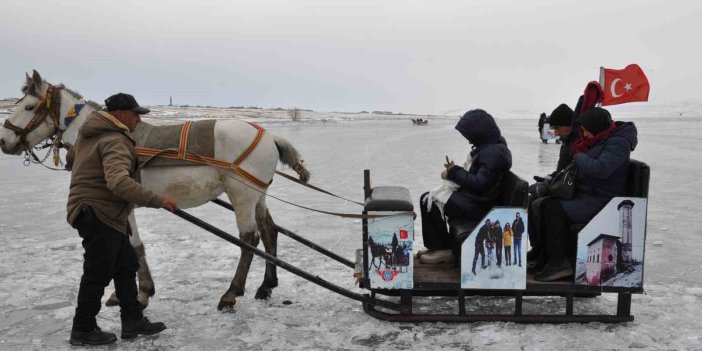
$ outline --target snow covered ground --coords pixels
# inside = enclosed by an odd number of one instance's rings
[[[469,350],[656,349],[702,349],[702,258],[702,218],[699,214],[700,164],[702,120],[649,118],[637,120],[640,143],[633,157],[652,165],[644,277],[646,294],[633,296],[634,322],[626,324],[517,325],[512,323],[440,324],[395,324],[379,321],[363,313],[360,303],[342,297],[279,269],[279,284],[269,301],[254,300],[255,290],[263,278],[264,261],[254,258],[245,297],[238,298],[235,312],[223,313],[216,310],[216,304],[230,283],[239,254],[239,249],[163,210],[137,209],[137,217],[156,285],[156,294],[146,312],[151,319],[165,322],[169,328],[159,335],[116,344],[126,350],[206,349],[221,350],[310,350],[419,349]],[[71,349],[67,343],[82,264],[82,248],[77,233],[64,222],[69,173],[49,171],[38,166],[24,167],[20,157],[0,155],[0,346],[0,350],[40,350]],[[320,120],[291,123],[284,118],[252,118],[272,132],[286,137],[301,151],[311,172],[313,184],[353,199],[362,199],[363,169],[370,169],[373,184],[400,185],[410,188],[416,207],[420,193],[437,186],[444,156],[463,161],[469,149],[467,143],[453,128],[456,119],[433,119],[428,126],[412,126],[408,116],[378,120],[341,118],[339,113],[330,124]],[[326,216],[268,199],[274,221],[352,260],[361,243],[360,221]],[[505,119],[498,121],[513,153],[513,171],[526,179],[549,172],[555,167],[558,145],[539,142],[535,117],[527,120]],[[346,288],[355,289],[351,270],[280,235],[279,257]],[[339,212],[359,212],[359,206],[316,193],[277,176],[269,193],[308,206]],[[232,233],[237,233],[232,214],[213,204],[188,211]],[[611,312],[616,307],[616,295],[605,294],[598,298],[576,301],[575,310],[593,313]],[[528,298],[524,304],[525,313],[544,311],[565,311],[564,298]],[[102,328],[119,333],[119,316],[116,308],[103,308],[98,318]],[[505,299],[471,298],[466,304],[471,311],[488,311]],[[453,299],[438,298],[415,305],[420,309],[457,309]],[[421,222],[416,220],[416,248],[421,248]]]

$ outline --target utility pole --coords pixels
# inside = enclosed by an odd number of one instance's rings
[[[172,96],[168,98],[170,99],[169,103],[169,106],[172,106]]]

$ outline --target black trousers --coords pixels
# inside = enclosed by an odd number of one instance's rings
[[[440,209],[433,203],[429,204],[431,208],[427,207],[425,198],[429,195],[425,192],[420,198],[420,212],[422,224],[422,235],[425,247],[430,250],[443,250],[452,249],[454,244],[454,239],[449,236],[447,225],[441,215]]]
[[[500,267],[502,262],[503,241],[503,237],[501,236],[500,236],[497,238],[496,245],[496,252],[497,266]]]
[[[529,204],[528,219],[528,235],[530,244],[533,250],[540,253],[544,251],[545,240],[544,242],[545,235],[542,233],[544,224],[543,219],[544,205],[546,200],[552,197],[537,197]]]
[[[481,268],[485,267],[485,254],[484,245],[476,245],[475,248],[475,252],[472,264],[472,272],[475,273],[476,265],[478,257],[480,254],[481,260]]]
[[[570,233],[570,224],[567,216],[560,202],[557,198],[550,197],[544,200],[542,217],[544,226],[542,227],[544,236],[544,249],[548,260],[561,260],[566,258]]]
[[[101,307],[101,299],[104,293],[104,289],[113,279],[117,296],[120,302],[122,321],[142,319],[142,312],[137,300],[137,287],[135,279],[139,265],[136,253],[129,241],[128,236],[101,222],[93,213],[90,207],[83,207],[79,216],[74,224],[82,239],[82,245],[85,251],[84,256],[83,273],[80,284],[76,311],[73,323],[73,329],[79,331],[91,331],[96,325],[96,317]]]

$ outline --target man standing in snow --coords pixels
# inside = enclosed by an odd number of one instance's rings
[[[513,240],[514,253],[513,258],[513,263],[518,263],[519,267],[521,267],[521,247],[522,235],[525,229],[524,224],[519,212],[516,212],[515,219],[512,224]]]
[[[484,225],[479,229],[474,245],[474,255],[472,265],[472,272],[475,276],[477,274],[475,270],[477,261],[479,254],[481,257],[481,269],[485,269],[485,242],[487,238],[490,229],[492,225],[490,219],[487,219]]]
[[[119,92],[105,100],[107,110],[93,112],[81,127],[77,141],[67,158],[72,168],[71,180],[67,208],[67,222],[78,230],[85,251],[83,270],[70,340],[71,345],[97,345],[108,344],[116,341],[115,334],[102,331],[97,325],[96,321],[105,287],[113,280],[121,309],[122,339],[134,338],[139,334],[149,335],[158,333],[167,328],[163,323],[151,323],[142,313],[142,309],[137,300],[136,272],[139,267],[136,253],[129,241],[130,228],[127,217],[136,205],[166,209],[173,212],[178,206],[171,198],[161,196],[142,186],[135,180],[137,172],[137,161],[134,142],[129,135],[141,120],[139,115],[149,113],[148,109],[139,106],[133,96]]]

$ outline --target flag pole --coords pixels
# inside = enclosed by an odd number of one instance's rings
[[[605,89],[604,74],[604,67],[602,66],[600,66],[599,76],[599,80],[600,86],[604,89]],[[597,103],[597,107],[601,107],[603,103],[599,102]]]

